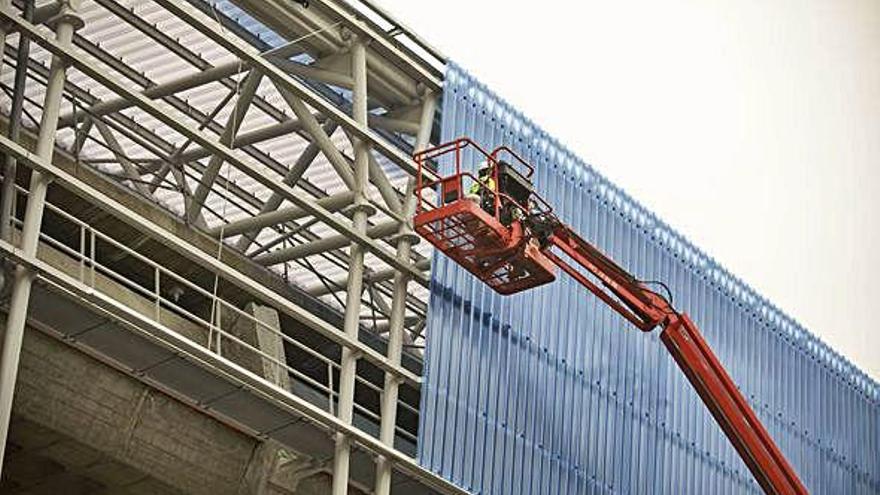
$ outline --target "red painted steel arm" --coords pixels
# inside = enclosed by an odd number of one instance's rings
[[[667,300],[654,292],[593,246],[559,223],[547,239],[543,253],[563,270],[642,330],[647,332],[658,326],[662,326],[661,340],[664,344],[766,493],[771,494],[808,494],[806,489],[771,437],[710,348],[696,326],[686,314],[678,313]],[[554,246],[581,268],[580,269],[551,251]]]
[[[738,452],[766,493],[771,494],[808,494],[806,489],[771,437],[710,348],[695,325],[685,313],[667,322],[661,334],[662,341]]]

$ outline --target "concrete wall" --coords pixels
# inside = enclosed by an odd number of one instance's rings
[[[91,466],[95,469],[81,469],[102,488],[119,489],[129,483],[150,481],[151,493],[184,493],[196,495],[311,493],[322,493],[329,485],[320,465],[245,434],[42,332],[29,327],[25,338],[13,412],[16,418],[11,433],[12,441],[40,430],[54,437],[53,445],[63,439],[69,447],[59,450],[56,461],[65,459],[74,466]],[[16,493],[10,486],[0,486],[0,493]],[[70,461],[78,451],[80,461]],[[10,457],[10,464],[16,462],[14,452]],[[302,476],[307,479],[296,488]]]

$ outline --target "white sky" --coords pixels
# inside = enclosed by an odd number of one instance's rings
[[[874,309],[880,307],[880,174],[880,3],[876,0],[713,0],[622,1],[380,0],[399,19],[475,75],[745,281],[876,378],[880,380],[880,346]]]

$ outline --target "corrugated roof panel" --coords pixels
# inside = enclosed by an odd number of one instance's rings
[[[98,63],[105,71],[137,90],[201,72],[190,60],[199,59],[215,67],[235,60],[231,54],[151,0],[115,0],[116,4],[146,23],[140,30],[115,14],[106,0],[83,0],[80,11],[87,24],[77,33],[79,50],[88,45],[108,59]],[[137,166],[153,168],[145,172],[138,181],[142,186],[157,178],[156,171],[165,158],[189,140],[137,107],[129,107],[106,120],[124,156],[136,161]],[[203,215],[210,228],[253,215],[271,194],[271,190],[244,174],[225,165],[206,200]],[[205,115],[211,115],[226,97],[244,84],[246,72],[230,78],[238,84],[209,83],[174,95],[183,109],[176,109],[169,100],[156,103],[169,113],[193,126],[202,126]],[[282,136],[254,144],[249,149],[261,158],[246,157],[247,161],[275,180],[281,181],[286,170],[295,163],[309,142],[300,135],[291,131]],[[296,118],[274,86],[265,77],[256,93],[260,101],[249,106],[238,135],[278,125],[277,115],[290,119]],[[134,186],[96,128],[92,127],[89,136],[78,156],[82,162],[114,177],[130,187]],[[346,188],[325,156],[320,152],[304,175],[309,184],[301,183],[294,190],[309,197],[342,192]],[[114,100],[118,96],[71,67],[68,71],[68,82],[89,95],[62,102],[62,115],[77,112],[79,129],[83,129],[85,100]],[[209,9],[207,14],[224,22],[224,14],[236,20],[258,37],[252,41],[260,49],[283,44],[282,38],[227,1],[211,1],[217,8],[216,14]],[[168,173],[152,197],[156,202],[178,215],[184,214],[184,198],[174,173]],[[347,274],[346,249],[342,249],[329,260],[322,256],[312,256],[307,260],[323,276],[335,281]],[[293,261],[270,268],[298,286],[313,286],[319,282],[315,273]],[[26,103],[25,108],[35,120],[25,119],[25,125],[35,128],[40,117],[45,87],[43,81],[31,81],[25,94],[37,104]],[[234,95],[214,116],[209,132],[218,135],[233,111],[238,96]],[[379,161],[395,188],[404,189],[406,177],[399,168],[379,157]],[[279,235],[278,229],[263,229],[251,250],[276,240]],[[344,132],[337,130],[331,139],[344,154],[351,156],[351,146]],[[76,135],[73,127],[59,130],[59,146],[70,149]],[[192,167],[186,167],[185,183],[192,193],[199,185],[200,173]],[[46,51],[32,43],[32,59],[47,69],[50,57]],[[310,226],[311,238],[338,235],[319,222]],[[11,88],[14,75],[7,59],[0,81]],[[149,36],[166,36],[180,44],[173,49],[153,39]],[[376,270],[385,269],[387,265],[369,256],[366,264]],[[375,187],[370,187],[368,196],[377,204],[383,203]],[[371,219],[372,224],[385,221],[389,218],[381,211]],[[13,51],[17,43],[17,35],[11,35],[6,46]],[[207,166],[210,156],[196,160],[199,167]],[[430,253],[425,245],[416,246],[416,253]],[[426,291],[413,288],[418,297],[426,298]],[[2,98],[0,104],[8,111],[9,98]],[[231,246],[238,243],[238,236],[227,239]],[[307,238],[297,234],[296,243],[306,242]],[[198,150],[200,146],[189,144],[186,151]],[[336,301],[330,294],[323,300]],[[226,25],[232,37],[234,27]],[[236,154],[245,156],[244,149]]]
[[[425,383],[423,387],[419,453],[422,464],[478,494],[603,493],[759,493],[759,487],[655,334],[642,334],[564,274],[553,284],[508,297],[499,296],[444,256],[434,254]],[[812,493],[880,493],[880,386],[575,156],[464,71],[452,64],[447,70],[443,109],[443,140],[467,135],[488,148],[510,144],[536,166],[536,187],[554,205],[561,218],[640,278],[663,281],[670,286],[676,307],[690,314]]]

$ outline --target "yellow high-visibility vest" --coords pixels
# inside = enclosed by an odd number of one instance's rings
[[[483,186],[480,182],[474,181],[470,187],[469,194],[479,194],[481,189]],[[483,182],[486,184],[487,188],[491,191],[495,191],[495,183],[494,179],[490,176],[486,178],[482,178]]]

